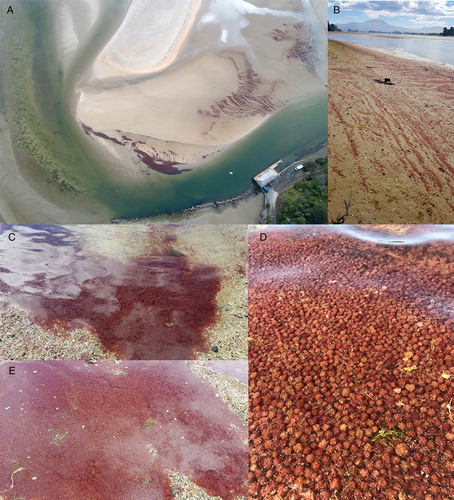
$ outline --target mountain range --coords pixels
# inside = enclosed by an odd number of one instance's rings
[[[342,31],[355,30],[362,32],[366,32],[370,31],[390,33],[397,31],[405,33],[439,33],[443,31],[443,26],[438,26],[415,28],[406,28],[404,27],[391,25],[384,21],[378,20],[370,20],[363,22],[351,22],[337,25]]]

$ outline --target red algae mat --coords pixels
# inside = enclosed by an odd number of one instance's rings
[[[173,499],[180,489],[171,486],[168,475],[169,471],[181,472],[211,495],[231,500],[247,493],[247,427],[218,396],[210,383],[196,375],[184,361],[114,362],[100,362],[98,366],[82,362],[46,361],[0,364],[0,427],[3,439],[0,454],[0,499],[5,500],[24,498],[31,500],[107,500],[146,500]],[[247,362],[231,362],[240,365],[247,371]],[[8,374],[10,366],[15,366],[15,375]]]
[[[19,306],[31,312],[35,323],[59,332],[84,327],[96,333],[105,349],[124,359],[194,359],[197,352],[207,352],[209,347],[205,332],[216,320],[216,297],[221,285],[218,268],[201,263],[190,265],[186,258],[172,248],[173,237],[164,240],[160,254],[131,258],[126,262],[84,250],[68,228],[57,226],[3,226],[2,231],[15,232],[18,243],[4,247],[0,271],[0,291],[4,303]],[[150,229],[150,239],[154,235]]]
[[[260,231],[251,232],[249,237],[250,337],[249,363],[250,481],[250,498],[277,499],[399,499],[447,500],[454,497],[454,460],[453,369],[454,227],[369,228],[365,227],[302,227],[298,228],[262,229],[268,237],[260,242]]]

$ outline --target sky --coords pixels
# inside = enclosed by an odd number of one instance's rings
[[[328,0],[329,8],[329,21],[337,24],[341,24],[349,22],[361,22],[373,19],[377,19],[385,21],[389,24],[409,28],[429,27],[433,26],[448,27],[454,26],[454,0],[372,0],[366,1],[362,0]],[[340,14],[333,15],[333,5],[340,5]]]

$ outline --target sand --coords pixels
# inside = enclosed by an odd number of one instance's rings
[[[454,151],[452,136],[454,121],[452,102],[454,95],[454,70],[445,65],[392,56],[379,51],[346,43],[329,40],[329,219],[333,221],[345,214],[345,203],[351,194],[351,204],[346,223],[452,223],[454,219],[454,183],[453,179]],[[395,85],[386,85],[375,82],[389,77]]]
[[[100,79],[113,76],[135,74],[148,74],[161,71],[170,65],[177,57],[191,29],[195,18],[201,6],[201,0],[155,0],[151,9],[148,0],[136,0],[131,3],[124,20],[115,34],[96,60],[93,66],[93,74]]]
[[[210,107],[223,100],[232,90],[236,90],[238,79],[247,76],[247,61],[240,55],[233,53],[217,54],[205,54],[182,66],[178,66],[164,73],[158,78],[146,80],[131,86],[120,86],[103,92],[99,94],[83,92],[78,106],[77,119],[97,131],[123,130],[127,136],[136,135],[148,136],[159,140],[207,146],[223,145],[234,141],[254,129],[263,121],[263,116],[246,114],[246,106],[241,115],[217,124],[215,113],[211,112]],[[253,86],[252,81],[244,85]]]

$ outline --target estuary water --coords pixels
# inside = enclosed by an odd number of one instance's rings
[[[354,43],[366,47],[385,49],[396,55],[407,56],[414,56],[435,62],[442,63],[454,66],[454,37],[428,36],[424,35],[390,34],[384,34],[354,33],[350,34],[336,33],[330,33],[329,38],[335,40]]]
[[[114,10],[108,10],[93,27],[64,75],[59,67],[51,21],[52,2],[21,0],[24,15],[17,19],[17,25],[8,27],[8,43],[3,86],[9,90],[6,94],[7,120],[20,170],[46,198],[54,188],[61,200],[66,192],[95,200],[108,209],[113,219],[135,219],[182,211],[197,205],[236,198],[249,189],[252,177],[279,159],[290,162],[323,147],[327,141],[327,90],[292,103],[274,114],[252,133],[220,154],[213,160],[191,171],[172,176],[158,173],[140,181],[126,182],[114,175],[110,166],[111,158],[95,149],[74,119],[75,86],[112,33],[126,11],[128,0],[119,0]]]

